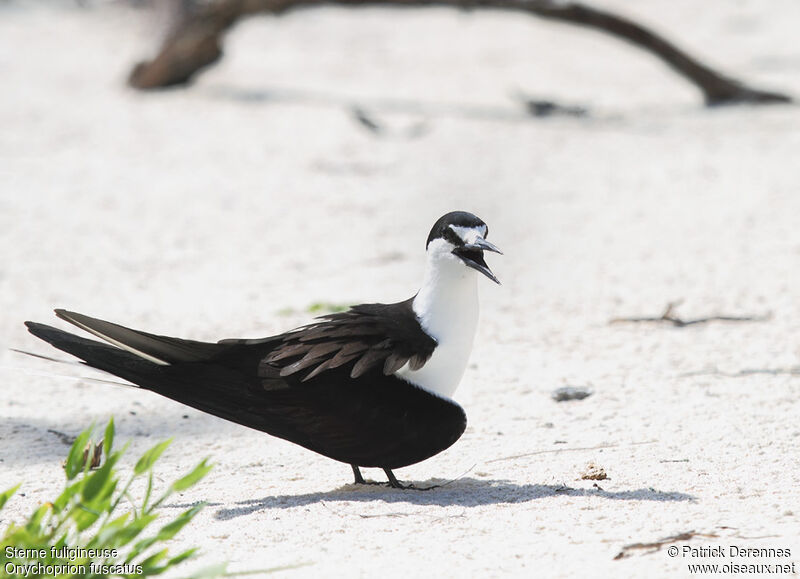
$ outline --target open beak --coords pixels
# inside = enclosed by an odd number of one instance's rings
[[[488,251],[500,254],[503,254],[496,246],[482,238],[479,237],[471,243],[454,249],[453,254],[460,258],[465,265],[482,273],[497,284],[501,283],[487,265],[484,258],[483,252]]]
[[[478,237],[474,242],[465,246],[468,249],[478,249],[493,252],[498,254],[503,255],[502,251],[494,245],[481,237]]]

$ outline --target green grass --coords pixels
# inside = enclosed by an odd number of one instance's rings
[[[351,307],[347,304],[328,302],[313,302],[307,306],[304,310],[297,310],[291,307],[283,308],[277,311],[277,314],[281,316],[292,316],[301,313],[307,313],[317,315],[322,315],[347,311]]]
[[[309,305],[307,308],[307,313],[317,314],[336,313],[345,311],[349,309],[349,306],[345,304],[340,304],[329,302],[316,302]]]
[[[64,465],[66,480],[64,489],[58,497],[37,507],[25,522],[10,523],[0,537],[0,577],[26,576],[31,577],[148,577],[162,574],[193,557],[198,549],[192,548],[174,554],[163,545],[178,534],[203,508],[203,504],[192,506],[170,520],[162,516],[159,509],[172,494],[189,489],[207,475],[212,467],[205,458],[187,474],[174,482],[159,493],[155,492],[153,470],[156,463],[171,441],[161,442],[144,453],[135,464],[133,471],[123,480],[115,468],[125,449],[114,451],[114,424],[112,418],[105,429],[103,440],[95,445],[91,440],[91,428],[82,432],[72,445]],[[209,578],[225,575],[225,564],[204,569],[191,576]],[[140,478],[147,480],[144,496],[137,500],[130,493],[131,483]],[[0,493],[0,517],[3,508],[21,485]]]

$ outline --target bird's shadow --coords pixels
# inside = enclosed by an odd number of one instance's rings
[[[274,495],[244,500],[231,504],[208,502],[208,507],[217,509],[214,516],[219,520],[230,520],[264,511],[307,506],[316,504],[358,502],[362,503],[375,502],[418,505],[475,507],[487,505],[522,503],[561,496],[637,501],[676,502],[695,502],[696,496],[676,491],[664,491],[651,488],[642,488],[610,491],[597,486],[585,488],[570,487],[565,484],[520,484],[500,479],[479,479],[471,477],[463,477],[452,481],[436,479],[415,482],[418,487],[442,485],[429,491],[393,489],[383,485],[367,485],[347,484],[333,490],[296,495]],[[7,419],[0,428],[0,439],[4,433],[23,446],[30,444],[39,452],[0,453],[0,464],[13,467],[16,463],[45,462],[62,458],[76,431],[73,427],[62,432],[59,425],[43,419]],[[166,504],[167,508],[186,508],[181,504]]]
[[[560,496],[583,497],[597,497],[610,500],[651,501],[664,502],[693,502],[697,499],[689,494],[673,491],[662,491],[650,488],[615,491],[606,491],[599,487],[587,488],[576,488],[561,484],[517,484],[507,480],[481,480],[465,477],[428,491],[391,489],[383,486],[369,486],[350,484],[328,492],[319,492],[300,495],[275,495],[240,501],[231,506],[224,506],[219,503],[210,503],[210,507],[219,506],[214,516],[219,520],[228,520],[274,509],[283,509],[335,502],[366,502],[381,501],[385,503],[404,503],[422,505],[475,507],[484,505],[522,503],[534,500]],[[424,484],[441,484],[445,481],[432,480]]]
[[[0,419],[0,438],[4,443],[0,448],[0,463],[13,467],[39,463],[51,463],[63,460],[76,437],[94,420],[94,440],[101,440],[107,420],[113,415],[109,412],[72,420],[67,423],[43,417],[13,417]],[[118,437],[130,440],[139,439],[163,440],[171,437],[175,438],[195,436],[214,426],[215,417],[180,410],[156,415],[149,414],[139,406],[121,407],[115,419]],[[139,415],[128,420],[126,414],[138,411]]]

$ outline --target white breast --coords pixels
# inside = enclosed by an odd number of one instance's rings
[[[452,255],[429,262],[422,288],[414,299],[413,308],[425,331],[437,340],[437,346],[431,357],[420,370],[412,370],[406,365],[395,374],[400,377],[442,397],[451,398],[462,378],[472,349],[479,314],[477,283],[477,272],[466,267]]]

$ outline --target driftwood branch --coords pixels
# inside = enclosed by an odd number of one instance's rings
[[[734,378],[745,377],[755,375],[768,375],[777,376],[784,375],[800,377],[800,366],[784,368],[747,368],[734,372],[725,372],[715,368],[684,373],[678,376],[682,378],[700,376],[716,376]]]
[[[596,450],[603,450],[612,448],[633,446],[653,444],[657,442],[656,440],[651,440],[647,441],[642,441],[625,444],[612,443],[589,447],[579,447],[557,448],[540,450],[509,456],[497,458],[485,461],[486,464],[491,463],[509,460],[514,460],[542,454],[559,454],[563,452],[585,451]]]
[[[784,94],[756,89],[720,73],[696,59],[662,36],[627,18],[579,3],[553,0],[215,0],[189,10],[163,44],[158,55],[153,60],[137,63],[129,78],[130,85],[139,89],[152,89],[187,83],[202,69],[216,62],[222,55],[222,38],[225,32],[241,18],[257,13],[282,14],[292,10],[330,5],[357,6],[376,5],[402,7],[445,6],[468,10],[483,8],[508,10],[595,29],[627,41],[659,58],[675,71],[700,89],[707,105],[742,103],[780,103],[791,102],[791,98]]]
[[[660,316],[654,317],[626,317],[616,318],[609,320],[610,324],[627,322],[628,323],[653,322],[654,323],[668,323],[678,327],[682,327],[715,321],[732,322],[759,322],[769,320],[771,316],[768,314],[759,316],[755,315],[734,316],[730,315],[716,315],[686,320],[681,318],[676,315],[675,310],[682,300],[668,303],[664,311]]]
[[[710,538],[717,538],[718,535],[711,533],[701,533],[691,530],[686,532],[666,537],[655,541],[634,543],[623,546],[620,552],[614,557],[614,561],[631,556],[633,551],[644,551],[647,553],[653,553],[658,551],[665,545],[681,542],[689,541],[695,537]]]

